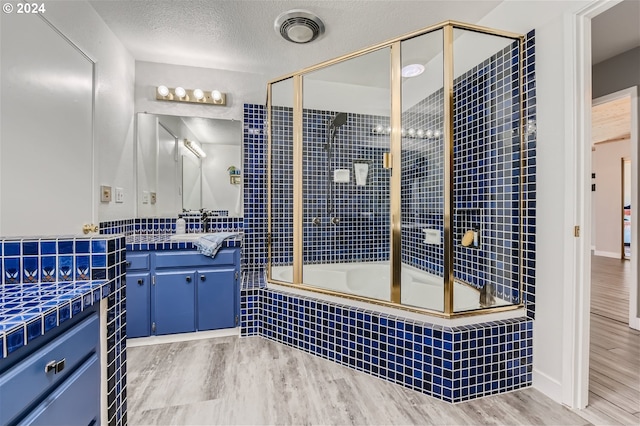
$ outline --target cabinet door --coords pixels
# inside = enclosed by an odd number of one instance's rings
[[[164,334],[191,332],[195,331],[195,270],[185,270],[183,271],[160,272],[156,274],[156,283],[154,287],[154,302],[152,316],[155,327],[155,334],[159,335]]]
[[[237,281],[235,277],[236,272],[235,269],[218,269],[216,270],[206,270],[197,272],[197,294],[198,330],[208,330],[235,327],[236,309],[236,305]]]
[[[126,273],[126,325],[127,337],[132,338],[150,336],[151,309],[150,288],[150,274],[148,273]]]

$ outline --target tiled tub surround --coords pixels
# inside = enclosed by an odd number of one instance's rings
[[[282,343],[449,402],[458,402],[530,386],[532,382],[532,320],[525,317],[460,326],[448,327],[379,312],[373,309],[365,309],[264,287],[264,277],[254,274],[243,279],[241,336],[259,336]]]
[[[102,300],[107,298],[106,338],[107,416],[110,425],[123,425],[127,423],[126,406],[126,325],[125,292],[123,282],[125,255],[125,242],[122,235],[79,238],[70,237],[50,238],[8,239],[0,240],[1,253],[2,286],[0,305],[0,342],[2,346],[1,356],[8,358],[14,352],[49,332]]]

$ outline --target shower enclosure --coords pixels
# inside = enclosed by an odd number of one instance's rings
[[[273,283],[447,317],[510,309],[522,306],[523,197],[522,188],[524,126],[522,90],[523,36],[450,21],[281,77],[268,84],[268,280]]]

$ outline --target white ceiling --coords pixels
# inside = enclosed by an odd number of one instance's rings
[[[595,17],[592,21],[592,63],[596,64],[640,45],[640,0],[625,0],[601,14]]]
[[[475,0],[457,1],[413,0],[361,1],[287,0],[200,1],[196,0],[170,1],[111,1],[98,0],[89,2],[137,60],[246,72],[264,75],[270,80],[298,70],[446,20],[476,22],[499,4],[500,0]],[[278,15],[291,9],[306,9],[318,15],[323,21],[327,29],[325,35],[312,43],[299,45],[284,40],[274,29],[274,22]]]

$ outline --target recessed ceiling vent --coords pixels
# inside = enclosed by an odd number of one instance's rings
[[[280,14],[275,21],[274,26],[275,30],[285,39],[291,42],[301,44],[308,43],[316,39],[324,33],[325,27],[320,18],[310,12],[305,10],[295,9]]]

